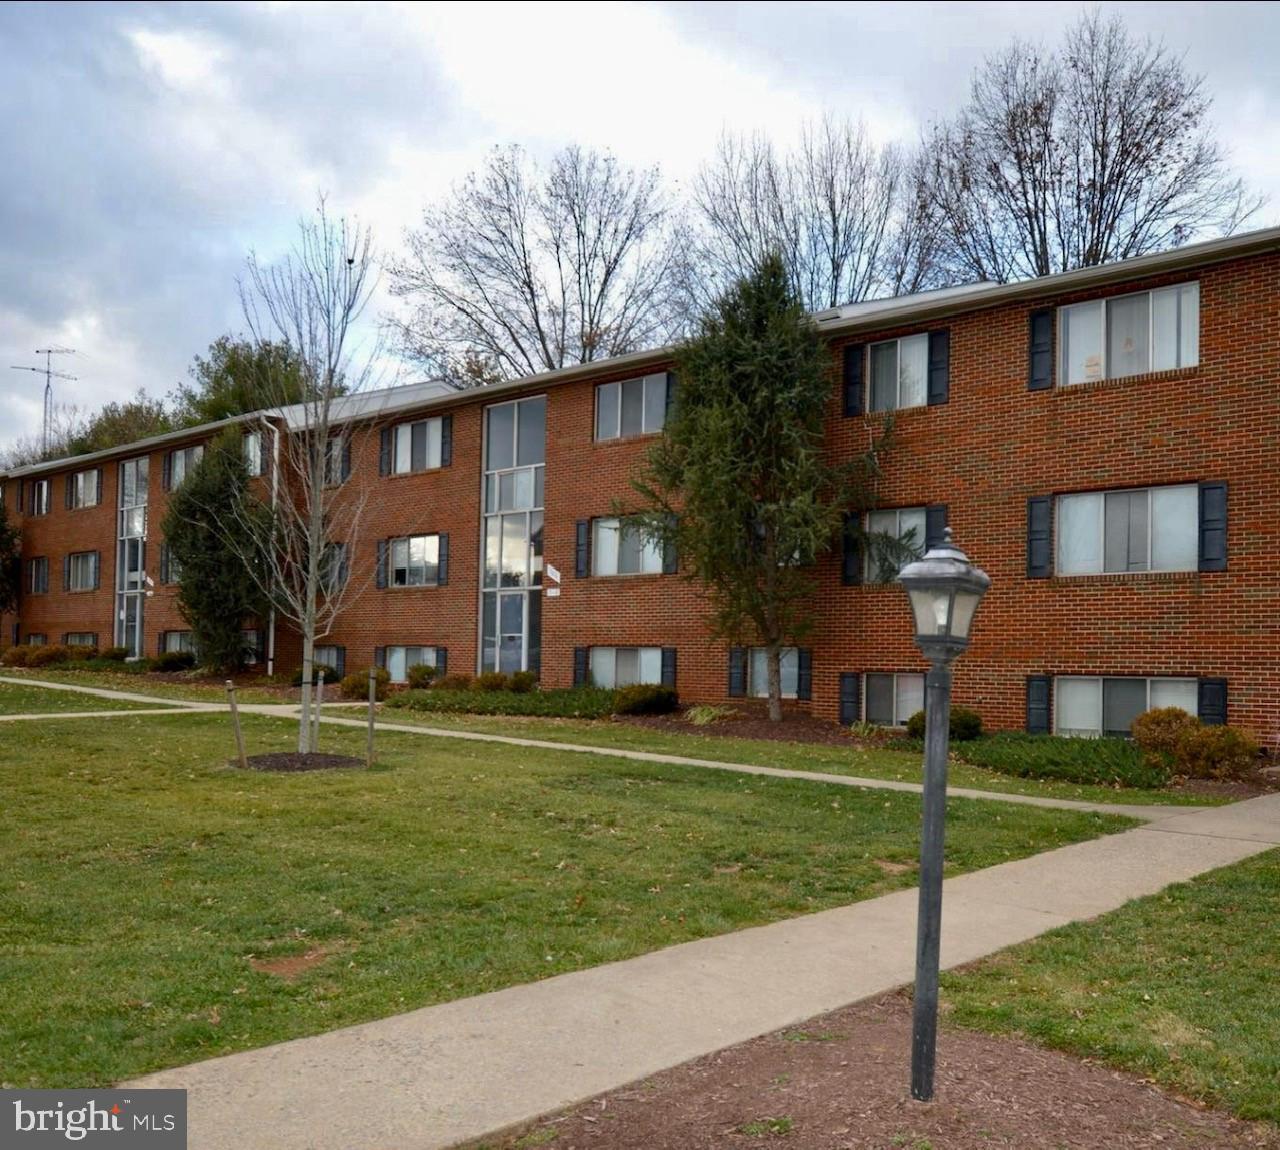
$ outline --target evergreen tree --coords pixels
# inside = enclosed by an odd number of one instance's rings
[[[16,610],[19,595],[20,581],[20,559],[21,537],[19,529],[9,522],[7,508],[0,501],[0,614]]]
[[[833,390],[829,355],[789,280],[783,261],[775,255],[763,259],[758,270],[726,292],[700,321],[697,333],[677,349],[678,394],[662,440],[652,449],[636,488],[648,506],[639,518],[648,536],[676,545],[683,569],[699,584],[710,605],[717,637],[766,648],[770,719],[781,719],[780,649],[802,641],[811,628],[817,557],[838,537],[843,513],[868,508],[887,429],[862,457],[844,464],[832,462],[824,450],[824,415]]]
[[[293,350],[285,342],[259,341],[223,335],[210,345],[207,356],[196,356],[190,369],[191,383],[180,384],[170,398],[176,422],[181,426],[199,425],[288,403],[300,403],[307,397],[301,362]]]
[[[241,432],[232,428],[207,447],[203,459],[171,497],[161,531],[169,547],[169,562],[178,566],[178,608],[191,627],[194,643],[202,664],[226,673],[242,669],[246,655],[242,632],[246,621],[263,615],[267,607],[257,581],[245,569],[245,556],[251,556],[270,530],[269,510],[262,504],[259,520],[236,518],[225,523],[220,511],[231,505],[254,506],[254,497],[247,492],[249,480],[242,453]],[[227,530],[237,531],[242,537],[235,541],[227,537]]]

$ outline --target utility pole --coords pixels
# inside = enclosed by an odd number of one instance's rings
[[[58,346],[52,346],[35,350],[37,355],[43,354],[47,361],[43,368],[21,365],[10,365],[13,370],[26,370],[44,374],[45,378],[45,385],[43,401],[43,418],[41,448],[42,454],[47,454],[53,419],[53,405],[52,378],[74,381],[78,377],[62,372],[52,370],[50,357],[54,354],[75,354],[75,349]]]

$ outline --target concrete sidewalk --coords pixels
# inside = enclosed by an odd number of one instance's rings
[[[207,709],[226,704],[215,704],[173,699],[140,693],[76,684],[68,684],[34,679],[14,677],[0,675],[0,683],[47,689],[56,691],[78,693],[96,697],[135,702],[173,708],[177,710],[189,708]]]
[[[784,1027],[907,983],[913,975],[916,891],[905,891],[846,907],[687,944],[628,960],[300,1040],[151,1075],[133,1085],[188,1089],[191,1150],[430,1150],[483,1136],[732,1044]],[[1093,917],[1176,882],[1255,855],[1280,842],[1280,794],[1206,811],[1168,810],[1164,821],[946,881],[942,962],[952,968],[1076,919]]]

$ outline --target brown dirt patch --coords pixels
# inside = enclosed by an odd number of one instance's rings
[[[310,950],[303,954],[270,959],[250,956],[248,960],[251,967],[256,971],[277,976],[288,983],[294,980],[301,974],[324,961],[332,951],[324,947]]]
[[[784,710],[784,717],[778,724],[770,721],[763,705],[744,704],[734,708],[733,713],[710,724],[699,726],[688,722],[681,713],[662,716],[620,716],[613,720],[655,730],[709,738],[726,737],[848,746],[857,746],[848,729],[830,721],[816,718],[800,711]]]
[[[546,1144],[560,1150],[721,1150],[735,1147],[776,1146],[790,1150],[984,1150],[1163,1148],[1170,1150],[1280,1147],[1280,1132],[1268,1125],[1245,1123],[1174,1098],[1136,1077],[1013,1040],[946,1028],[940,1033],[936,1101],[924,1105],[909,1097],[910,1003],[903,994],[892,994],[714,1054],[605,1095],[484,1145],[505,1148]]]
[[[338,769],[365,768],[365,759],[351,756],[319,753],[278,752],[248,756],[247,762],[250,769],[263,771],[286,772],[300,772]]]

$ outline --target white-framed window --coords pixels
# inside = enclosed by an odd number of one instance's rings
[[[1057,497],[1057,574],[1066,575],[1160,571],[1195,571],[1199,563],[1199,501],[1197,484],[1175,486],[1063,495]]]
[[[748,695],[752,697],[768,697],[767,651],[764,647],[750,648],[748,660]],[[795,698],[798,692],[799,678],[799,650],[793,647],[780,648],[780,676],[781,694],[783,698]]]
[[[872,535],[889,535],[911,549],[917,558],[924,554],[926,535],[926,509],[922,507],[913,507],[872,511],[867,515],[867,532]],[[894,561],[894,556],[886,554],[876,554],[873,550],[866,574],[868,583],[888,583],[893,581],[907,560],[900,563]]]
[[[320,567],[320,583],[322,591],[329,596],[335,594],[345,586],[348,576],[347,549],[345,543],[332,542],[325,545]]]
[[[898,339],[874,343],[869,346],[870,388],[870,411],[880,411],[923,406],[929,401],[927,392],[929,336],[925,333]]]
[[[398,425],[394,428],[392,470],[393,474],[404,474],[442,467],[443,421],[440,416]]]
[[[867,722],[883,726],[904,727],[911,716],[924,708],[924,675],[917,673],[867,673],[864,678],[864,717]]]
[[[1166,288],[1070,305],[1059,309],[1059,381],[1066,385],[1139,375],[1199,364],[1199,284],[1194,282]]]
[[[33,594],[40,594],[48,592],[48,557],[36,557],[28,560],[28,567],[27,590]]]
[[[662,649],[658,647],[591,647],[589,657],[592,684],[598,687],[618,688],[639,684],[651,684],[660,685],[662,681]]]
[[[27,639],[27,646],[43,646],[47,644],[47,635],[44,633],[29,633]]]
[[[1059,676],[1054,679],[1055,694],[1053,712],[1055,734],[1082,737],[1116,736],[1128,738],[1133,720],[1146,711],[1154,708],[1177,707],[1195,716],[1198,709],[1198,684],[1195,678],[1159,678],[1080,676]]]
[[[660,542],[655,539],[646,540],[636,524],[616,518],[599,518],[593,521],[592,565],[593,575],[606,576],[637,574],[661,574],[663,570],[663,550]]]
[[[173,450],[170,454],[169,488],[176,491],[203,458],[203,445],[198,444],[190,447]]]
[[[260,477],[263,472],[263,436],[260,430],[244,432],[242,439],[242,456],[245,468],[249,477]]]
[[[97,634],[90,632],[69,632],[64,635],[63,640],[64,645],[71,647],[97,647]]]
[[[42,516],[48,514],[50,507],[50,489],[51,481],[46,478],[32,481],[28,509],[28,514],[32,516]]]
[[[424,646],[402,646],[386,646],[385,653],[385,666],[392,682],[397,683],[407,682],[409,670],[414,666],[425,665],[434,667],[438,666],[438,656],[436,647]]]
[[[194,645],[193,634],[190,630],[172,630],[163,632],[163,653],[189,653],[194,654],[195,649]]]
[[[100,502],[100,471],[95,468],[77,472],[68,478],[69,490],[69,506],[73,509],[77,509],[97,506]]]
[[[262,635],[259,629],[254,628],[241,630],[241,637],[245,664],[252,665],[258,663],[262,653]]]
[[[327,682],[332,682],[342,677],[345,667],[345,648],[339,645],[324,644],[314,646],[313,651],[313,666],[317,668],[322,667],[326,669],[325,678]]]
[[[72,553],[68,558],[68,590],[75,592],[92,590],[98,586],[99,552]]]
[[[397,538],[389,542],[389,584],[394,587],[419,586],[435,586],[439,580],[439,536],[434,534]]]
[[[606,440],[661,432],[665,426],[668,386],[668,374],[660,373],[645,377],[619,382],[598,385],[596,389],[596,440]]]

